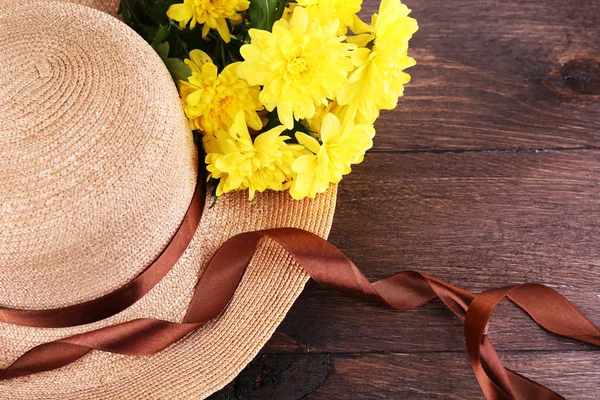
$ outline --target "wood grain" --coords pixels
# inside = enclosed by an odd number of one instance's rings
[[[303,398],[314,400],[327,399],[449,399],[462,400],[483,398],[471,370],[466,354],[462,352],[431,353],[424,352],[416,354],[398,353],[376,354],[337,354],[329,356],[325,363],[322,355],[306,354],[294,356],[294,368],[306,367],[300,379],[295,375],[288,375],[290,356],[277,357],[261,355],[243,372],[237,380],[219,393],[212,396],[209,400],[231,400],[272,399],[283,400]],[[597,383],[600,379],[600,359],[596,352],[505,352],[500,354],[506,365],[517,371],[525,371],[524,375],[537,381],[561,393],[568,399],[583,399],[596,400],[599,387]],[[325,376],[326,380],[320,387],[304,386],[305,382],[315,383]],[[300,398],[290,395],[309,388]],[[323,371],[325,365],[329,370]]]
[[[594,0],[469,0],[458,2],[415,0],[406,2],[421,25],[410,50],[419,63],[410,70],[413,80],[396,110],[382,113],[373,151],[340,185],[338,205],[330,240],[343,250],[373,281],[406,269],[422,271],[474,292],[529,281],[545,283],[560,291],[585,312],[596,324],[600,324],[600,18],[600,2]],[[312,281],[257,359],[230,385],[213,399],[482,399],[467,359],[461,323],[438,302],[402,313],[324,290]],[[502,304],[491,319],[490,336],[507,365],[572,399],[597,399],[600,392],[600,353],[597,348],[556,337],[543,331],[511,304]],[[363,17],[377,11],[377,0],[365,0]]]
[[[482,399],[482,395],[470,368],[466,355],[462,353],[423,353],[419,354],[389,354],[347,355],[331,356],[330,361],[332,366],[327,381],[312,394],[305,398],[312,400],[329,399],[426,399],[453,400]],[[526,375],[562,394],[568,399],[582,399],[597,400],[600,377],[600,359],[597,352],[579,353],[555,353],[533,352],[534,353],[501,354],[503,361],[509,366],[518,371],[527,371]],[[374,371],[369,374],[364,371]]]
[[[411,15],[419,21],[420,28],[411,42],[411,54],[417,61],[417,65],[408,71],[413,78],[396,110],[385,112],[378,125],[377,149],[389,151],[435,149],[578,148],[600,148],[600,96],[597,91],[582,92],[577,90],[585,76],[571,73],[569,83],[563,74],[562,66],[576,59],[597,65],[600,58],[600,7],[596,0],[497,0],[468,0],[459,2],[436,0],[414,0],[405,2],[413,11]],[[367,0],[364,7],[364,16],[370,15],[378,9],[378,1]],[[587,67],[580,66],[580,70],[587,71]]]

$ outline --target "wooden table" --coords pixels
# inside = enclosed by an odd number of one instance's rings
[[[352,258],[370,279],[382,278],[400,270],[415,269],[475,292],[528,281],[544,282],[567,296],[596,323],[600,323],[600,0],[407,0],[421,28],[410,45],[419,65],[410,70],[413,79],[396,111],[382,113],[373,151],[340,185],[338,206],[330,240]],[[482,399],[464,349],[461,323],[438,302],[410,312],[399,312],[361,302],[323,289],[311,281],[266,348],[240,376],[212,399],[440,399]],[[572,399],[600,399],[600,350],[547,334],[507,302],[493,315],[490,335],[506,365]],[[364,16],[375,12],[378,1],[366,0]]]

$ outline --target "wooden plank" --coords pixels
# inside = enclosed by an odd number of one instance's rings
[[[377,149],[388,151],[424,149],[586,148],[600,146],[600,58],[599,3],[595,0],[545,0],[503,1],[469,0],[458,3],[441,0],[406,0],[421,28],[412,40],[410,53],[419,63],[408,72],[414,77],[395,111],[384,112],[378,123]],[[363,16],[370,15],[378,9],[379,0],[365,0]]]
[[[451,399],[462,400],[483,398],[472,372],[466,355],[461,353],[426,353],[422,354],[341,355],[331,355],[330,360],[332,367],[327,381],[307,398],[312,400],[325,399],[376,399],[380,398],[393,399]],[[568,399],[597,399],[600,388],[600,359],[597,352],[579,353],[537,353],[502,354],[504,362],[529,377],[553,389]]]
[[[250,364],[231,385],[212,397],[211,400],[243,400],[266,399],[293,400],[304,398],[313,400],[328,399],[451,399],[462,400],[483,398],[465,353],[453,353],[387,354],[332,354],[328,356],[309,354],[291,356],[287,355],[261,355]],[[567,398],[596,400],[600,389],[600,359],[597,352],[524,352],[500,354],[506,365],[551,388]]]
[[[547,284],[563,293],[594,321],[600,323],[600,151],[573,151],[567,152],[524,153],[505,152],[446,154],[373,154],[341,184],[337,212],[330,240],[344,251],[370,279],[379,279],[401,270],[419,270],[474,292],[496,287],[534,281]],[[408,312],[397,312],[328,292],[315,284],[310,285],[293,308],[279,330],[281,334],[268,350],[326,352],[391,351],[398,352],[463,350],[462,325],[438,303]],[[493,316],[491,332],[495,345],[504,350],[578,349],[583,350],[590,348],[548,335],[510,305],[505,305]]]

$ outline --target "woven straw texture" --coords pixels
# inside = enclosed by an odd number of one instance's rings
[[[157,54],[134,32],[118,20],[98,11],[67,3],[56,3],[51,6],[28,2],[0,13],[0,26],[3,36],[0,46],[0,141],[0,193],[3,228],[0,232],[0,305],[18,308],[49,308],[81,302],[122,286],[155,258],[172,237],[188,207],[196,183],[197,159],[175,86]],[[80,274],[79,280],[69,279],[73,269]]]
[[[124,284],[147,266],[168,242],[182,219],[194,190],[198,163],[190,132],[170,76],[154,51],[123,23],[101,12],[74,4],[37,2],[0,8],[0,31],[7,33],[0,44],[0,200],[0,305],[21,308],[46,308],[75,303],[100,296]],[[196,399],[206,397],[233,379],[264,345],[300,293],[308,277],[282,249],[267,240],[260,247],[228,309],[221,317],[160,353],[150,357],[127,357],[95,351],[63,369],[0,383],[2,399]],[[266,192],[250,203],[245,192],[221,197],[213,208],[206,208],[199,228],[188,249],[173,269],[147,296],[120,314],[95,324],[65,329],[42,329],[0,324],[0,366],[4,367],[36,344],[144,316],[180,322],[191,299],[195,283],[213,252],[228,238],[239,232],[282,226],[299,227],[326,237],[334,215],[336,188],[313,200],[294,202],[287,193]]]
[[[117,16],[117,12],[119,4],[119,0],[56,0],[59,1],[67,1],[83,5],[100,10],[113,16]],[[17,3],[34,2],[39,0],[0,0],[0,7],[13,5]]]

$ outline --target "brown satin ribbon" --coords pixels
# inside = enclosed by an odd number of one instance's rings
[[[225,309],[236,289],[260,241],[265,237],[274,240],[287,250],[315,280],[325,286],[351,295],[386,304],[398,310],[408,310],[438,298],[464,322],[466,344],[473,370],[487,399],[563,399],[560,395],[504,367],[485,332],[491,314],[502,298],[507,297],[527,313],[542,327],[557,334],[600,346],[600,330],[560,294],[541,284],[528,284],[492,290],[476,295],[421,273],[409,271],[399,273],[371,284],[358,269],[342,252],[326,241],[311,233],[293,228],[283,228],[240,234],[230,239],[216,252],[198,281],[189,309],[182,323],[176,323],[152,319],[138,319],[39,345],[26,353],[0,372],[0,379],[7,379],[59,368],[78,359],[93,349],[128,355],[144,356],[161,351],[217,316]]]
[[[192,201],[177,231],[169,243],[158,257],[141,273],[125,285],[112,292],[93,300],[65,307],[43,310],[24,310],[4,308],[0,308],[0,322],[33,327],[55,328],[82,325],[105,319],[122,311],[136,302],[149,292],[174,266],[188,247],[198,227],[200,221],[205,199],[205,195],[203,180],[199,179]]]

